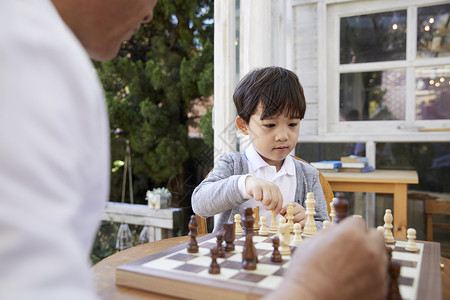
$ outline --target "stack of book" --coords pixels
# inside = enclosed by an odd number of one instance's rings
[[[360,172],[362,173],[374,171],[374,168],[368,164],[368,158],[366,157],[352,155],[348,156],[344,156],[340,158],[341,164],[341,165],[338,169],[339,172]]]
[[[320,161],[316,162],[311,162],[310,164],[321,171],[326,170],[338,171],[342,164],[341,161]]]

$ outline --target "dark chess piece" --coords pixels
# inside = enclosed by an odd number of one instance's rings
[[[391,300],[402,300],[401,294],[400,294],[398,278],[399,278],[400,274],[401,265],[397,262],[393,261],[391,261],[388,268],[388,283],[387,294],[386,299]]]
[[[242,264],[242,268],[246,270],[256,270],[256,265],[258,262],[257,252],[253,242],[253,234],[254,236],[253,228],[253,224],[254,220],[252,207],[251,209],[250,207],[245,209],[244,214],[242,221],[244,225],[245,229],[245,241],[242,254],[243,258]]]
[[[343,193],[336,193],[337,198],[334,199],[333,204],[334,202],[335,212],[336,214],[333,220],[334,223],[338,223],[347,217],[348,213],[348,200],[345,199]]]
[[[280,241],[279,242],[279,238],[277,236],[273,236],[275,237],[272,237],[273,247],[274,248],[271,257],[271,261],[274,262],[282,262],[282,257],[280,251],[278,250]]]
[[[234,241],[235,239],[235,223],[233,222],[229,223],[225,223],[223,226],[223,227],[225,231],[224,238],[225,243],[226,241],[225,251],[227,252],[234,251],[235,249]]]
[[[402,298],[400,293],[399,288],[398,278],[400,274],[400,270],[401,266],[399,263],[392,260],[392,254],[393,250],[391,247],[385,246],[386,253],[388,258],[387,269],[387,285],[385,299],[388,300],[401,300]]]
[[[189,228],[189,232],[190,240],[188,243],[187,248],[187,252],[190,253],[198,253],[198,245],[196,240],[196,236],[198,235],[197,229],[198,227],[198,223],[196,219],[195,215],[192,215],[188,226]]]
[[[217,262],[217,259],[219,255],[219,251],[217,247],[214,247],[210,250],[212,261],[209,267],[208,272],[211,274],[219,274],[220,272],[220,266]]]
[[[223,246],[223,232],[218,232],[216,235],[217,240],[218,256],[218,257],[223,258],[225,257],[225,250]]]

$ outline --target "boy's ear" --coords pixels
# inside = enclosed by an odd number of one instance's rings
[[[241,132],[245,135],[248,135],[248,131],[246,122],[240,117],[239,116],[235,119],[236,125]]]

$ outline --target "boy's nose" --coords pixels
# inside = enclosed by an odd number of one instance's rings
[[[276,140],[279,141],[286,141],[288,138],[288,133],[287,129],[282,128],[277,132],[276,136]]]

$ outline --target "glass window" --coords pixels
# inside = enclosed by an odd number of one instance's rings
[[[355,9],[355,15],[350,15],[354,4],[348,3],[336,8],[337,16],[347,14],[334,21],[341,27],[334,31],[339,45],[330,58],[331,66],[329,76],[333,92],[337,96],[328,110],[330,118],[328,125],[329,131],[343,131],[358,133],[369,130],[375,134],[380,134],[368,121],[378,121],[382,128],[392,128],[392,133],[402,131],[404,121],[411,122],[426,120],[435,120],[434,128],[448,127],[445,122],[450,119],[450,3],[421,7],[418,0],[410,6],[392,10],[380,1],[374,1],[374,9],[377,13],[358,15],[361,8]],[[416,128],[424,127],[424,124],[414,124]],[[412,28],[417,30],[407,30],[407,24]],[[336,70],[331,64],[336,63]],[[339,101],[334,102],[337,97]]]
[[[416,97],[416,120],[450,119],[450,65],[444,65],[439,67],[429,68],[430,67],[416,69],[416,89],[415,93]]]
[[[345,64],[382,61],[398,60],[402,60],[406,58],[406,10],[396,11],[356,16],[341,18],[340,49],[340,63]]]
[[[406,74],[405,70],[385,70],[385,71],[350,73],[345,73],[340,75],[340,121],[382,120],[405,120],[405,109],[406,89],[405,85],[406,79]]]
[[[445,4],[436,6],[422,7],[418,8],[417,39],[417,58],[441,57],[450,56],[450,24],[449,20],[450,16],[450,4]]]

